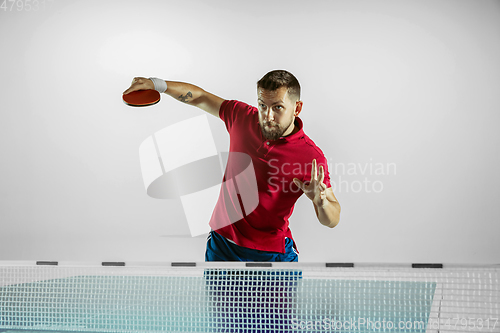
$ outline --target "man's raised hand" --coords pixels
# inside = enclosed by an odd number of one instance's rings
[[[294,182],[306,195],[316,206],[321,207],[326,199],[326,184],[323,183],[324,177],[324,170],[323,166],[319,166],[319,173],[318,170],[317,163],[316,159],[313,159],[311,171],[311,181],[304,183],[295,177],[293,180]]]

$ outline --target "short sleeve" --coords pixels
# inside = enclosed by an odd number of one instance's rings
[[[219,112],[219,116],[224,122],[229,133],[230,133],[234,123],[243,117],[248,115],[253,112],[255,108],[245,103],[239,101],[233,100],[225,100],[222,104]]]

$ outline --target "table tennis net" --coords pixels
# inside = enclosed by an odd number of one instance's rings
[[[205,262],[192,267],[150,266],[128,266],[118,267],[65,265],[53,266],[21,265],[0,264],[0,332],[37,331],[67,332],[338,332],[500,332],[500,270],[498,266],[478,267],[413,268],[404,266],[327,267],[323,265],[282,265],[278,267],[247,267],[243,264],[213,267]]]

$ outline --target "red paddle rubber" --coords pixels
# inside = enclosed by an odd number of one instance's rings
[[[160,101],[160,93],[155,90],[138,90],[140,91],[135,91],[125,95],[123,95],[123,100],[127,105],[137,107],[154,105]]]

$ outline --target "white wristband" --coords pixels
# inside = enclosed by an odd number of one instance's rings
[[[164,93],[167,89],[167,83],[163,80],[158,78],[150,77],[152,78],[148,78],[153,82],[156,92],[157,91],[160,93]]]

